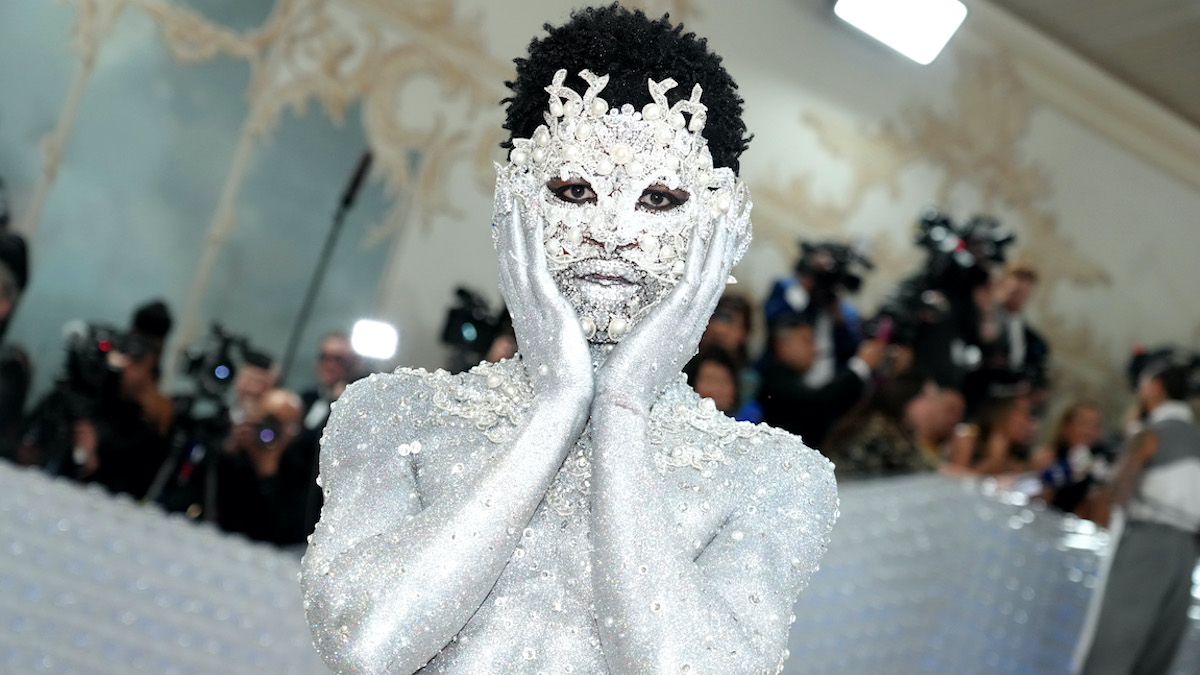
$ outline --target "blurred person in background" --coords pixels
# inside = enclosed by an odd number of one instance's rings
[[[254,415],[264,396],[278,386],[279,372],[270,356],[259,353],[247,354],[244,362],[238,370],[233,383],[233,400],[230,406],[230,418],[233,425],[239,424],[248,417]]]
[[[496,322],[496,334],[484,358],[487,362],[494,363],[507,359],[512,358],[516,355],[518,347],[511,317],[506,307],[500,313]]]
[[[1200,549],[1200,431],[1185,400],[1189,394],[1189,369],[1177,365],[1157,364],[1144,369],[1138,383],[1137,397],[1147,415],[1147,425],[1128,440],[1119,455],[1112,480],[1103,494],[1107,502],[1124,512],[1113,529],[1120,537],[1107,581],[1092,648],[1082,672],[1086,675],[1113,675],[1167,673],[1187,629],[1193,575]]]
[[[1005,267],[1003,273],[978,291],[980,353],[981,361],[979,369],[969,374],[964,382],[964,390],[972,403],[978,403],[994,385],[1020,381],[1026,383],[1035,410],[1043,410],[1045,406],[1048,362],[1050,357],[1050,349],[1047,343],[1025,318],[1024,312],[1037,286],[1038,276],[1036,269],[1027,262],[1015,259]]]
[[[1032,405],[1028,394],[1012,395],[994,395],[984,400],[978,407],[975,424],[963,428],[953,440],[950,455],[951,465],[975,474],[992,475],[1019,473],[1029,468],[1030,450],[1038,425],[1032,414]]]
[[[751,362],[749,354],[749,343],[753,320],[753,305],[746,296],[736,293],[726,293],[721,297],[701,339],[700,348],[716,347],[723,350],[733,358],[737,376],[739,395],[739,408],[751,403],[756,398],[760,382],[758,371]],[[761,420],[761,412],[758,412],[756,421]]]
[[[812,320],[804,315],[792,314],[779,319],[772,328],[763,370],[759,401],[763,411],[763,421],[770,425],[800,436],[809,447],[817,447],[828,431],[838,420],[860,402],[867,391],[874,367],[880,365],[886,346],[877,340],[863,340],[856,356],[849,361],[848,367],[823,386],[815,387],[808,384],[805,375],[816,363],[818,352]]]
[[[353,349],[349,335],[340,331],[327,333],[321,340],[316,369],[318,386],[300,394],[303,430],[288,450],[289,463],[295,464],[297,473],[308,475],[303,484],[304,495],[300,505],[302,540],[312,531],[318,521],[323,500],[323,493],[316,484],[320,440],[329,417],[332,403],[339,398],[347,386],[364,375],[363,359]]]
[[[764,306],[764,315],[768,325],[773,325],[786,316],[796,313],[805,317],[812,327],[816,355],[804,378],[809,387],[821,387],[832,382],[837,375],[843,372],[856,353],[862,340],[862,328],[859,313],[844,297],[857,292],[863,280],[857,272],[859,268],[872,269],[870,261],[851,246],[840,242],[801,242],[800,256],[796,263],[793,276],[775,283]]]
[[[713,346],[723,349],[734,358],[739,368],[746,366],[749,361],[748,344],[751,330],[753,309],[750,301],[741,294],[725,293],[719,301],[701,339],[701,348]]]
[[[1041,496],[1045,502],[1065,512],[1090,518],[1089,494],[1097,484],[1097,474],[1103,475],[1108,464],[1108,453],[1101,441],[1103,431],[1102,416],[1098,404],[1087,399],[1078,399],[1069,403],[1058,416],[1047,444],[1038,449],[1032,460],[1032,468],[1040,472],[1044,488]]]
[[[352,347],[349,335],[339,330],[326,334],[321,340],[316,369],[317,386],[302,393],[301,397],[304,414],[303,421],[305,429],[319,434],[328,418],[330,410],[330,404],[337,399],[349,384],[361,376],[362,362]]]
[[[1003,275],[994,283],[992,302],[986,304],[981,330],[984,342],[985,363],[993,367],[1023,373],[1036,388],[1044,384],[1046,366],[1050,353],[1049,346],[1041,335],[1033,329],[1023,314],[1037,286],[1038,276],[1036,269],[1027,261],[1015,260],[1007,266]]]
[[[219,463],[216,507],[218,524],[227,531],[244,534],[253,539],[279,545],[301,544],[308,533],[304,528],[305,505],[310,477],[306,466],[288,451],[303,431],[302,402],[295,393],[281,389],[274,389],[264,394],[259,404],[233,428]]]
[[[940,462],[946,458],[948,445],[955,436],[955,431],[962,422],[965,414],[965,400],[961,393],[948,387],[943,387],[938,390],[937,413],[932,424],[922,424],[915,428],[916,443],[927,456],[938,458]]]
[[[888,379],[879,384],[865,407],[844,417],[831,432],[822,445],[821,451],[835,463],[835,470],[839,478],[871,478],[932,471],[939,466],[941,457],[922,448],[917,439],[919,430],[931,429],[942,423],[944,412],[937,385],[932,378],[916,371],[908,371]]]
[[[117,400],[103,401],[94,418],[75,421],[75,450],[83,459],[80,478],[105,485],[113,492],[125,492],[139,498],[144,496],[165,457],[172,416],[172,403],[159,389],[162,350],[172,325],[169,309],[163,301],[155,300],[138,307],[134,314],[130,329],[109,355],[109,365],[120,373]]]
[[[166,340],[173,323],[168,306],[161,300],[153,300],[136,309],[125,342],[129,349],[139,352],[144,349],[146,357],[143,365],[135,366],[135,371],[143,367],[145,372],[138,372],[131,378],[123,377],[122,387],[140,404],[147,418],[155,424],[161,435],[165,436],[170,428],[172,416],[172,402],[160,390],[162,355]],[[119,369],[125,370],[123,364],[118,364]]]
[[[0,178],[0,457],[12,457],[20,437],[22,417],[33,373],[29,356],[22,348],[5,340],[7,329],[28,280],[28,253],[25,238],[9,230],[11,219],[4,182]]]
[[[257,418],[264,396],[277,386],[279,373],[270,355],[247,346],[242,349],[242,363],[237,366],[230,392],[220,390],[207,392],[212,398],[182,396],[176,400],[177,412],[173,425],[169,456],[163,464],[147,497],[170,511],[182,512],[194,519],[214,520],[216,516],[216,498],[219,491],[219,451],[226,443],[232,429],[249,419]],[[227,407],[219,404],[230,398]]]
[[[172,405],[158,390],[161,349],[172,323],[169,311],[161,301],[154,301],[136,309],[130,330],[99,342],[98,361],[92,364],[90,389],[80,390],[81,383],[67,379],[41,401],[30,415],[17,451],[21,459],[44,467],[53,473],[103,485],[113,493],[127,493],[139,499],[145,496],[167,453],[167,436],[171,425]]]
[[[698,353],[684,368],[688,383],[699,396],[711,399],[718,410],[728,416],[737,418],[739,406],[739,386],[736,360],[732,355],[720,346],[701,347]]]
[[[979,400],[973,393],[986,394],[989,388],[986,379],[977,387],[966,380],[982,366],[981,329],[983,311],[994,304],[991,285],[992,271],[1005,260],[1005,248],[1013,243],[1015,237],[992,216],[978,215],[961,224],[956,223],[945,213],[931,207],[922,213],[917,224],[916,243],[927,252],[926,262],[919,271],[901,281],[883,304],[880,314],[891,319],[896,341],[912,347],[913,364],[933,376],[939,385],[963,392],[970,408]]]
[[[5,290],[4,297],[0,299],[0,341],[2,341],[20,295],[28,283],[29,270],[27,245],[24,237],[10,230],[11,218],[4,181],[0,177],[0,264],[7,270],[9,278],[6,282],[11,287]]]
[[[27,353],[21,348],[2,339],[3,329],[15,308],[21,289],[15,276],[7,265],[0,261],[0,457],[12,457],[20,436],[23,413],[33,375],[32,366]]]

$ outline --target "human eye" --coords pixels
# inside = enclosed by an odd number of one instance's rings
[[[547,187],[562,201],[575,204],[594,204],[597,200],[597,196],[590,184],[582,180],[576,179],[568,181],[555,180],[548,183]]]
[[[689,196],[687,192],[680,190],[670,190],[663,186],[656,185],[646,189],[638,200],[638,206],[645,210],[655,212],[662,212],[671,210],[680,206],[687,201]]]

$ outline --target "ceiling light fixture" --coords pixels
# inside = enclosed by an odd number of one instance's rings
[[[838,0],[834,8],[835,14],[845,21],[918,63],[926,65],[933,61],[962,23],[967,14],[967,8],[958,0]]]
[[[365,357],[380,360],[391,359],[396,353],[399,340],[398,332],[392,325],[376,320],[363,319],[356,322],[353,328],[351,338],[351,346],[356,352]]]

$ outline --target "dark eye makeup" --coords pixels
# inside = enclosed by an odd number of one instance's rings
[[[638,208],[653,212],[664,212],[679,207],[687,201],[690,195],[686,191],[669,189],[659,184],[647,188],[638,199]],[[547,187],[556,197],[565,202],[576,204],[593,204],[597,202],[597,195],[588,182],[582,179],[552,180],[547,183]]]
[[[591,204],[597,202],[597,195],[586,181],[578,180],[574,181],[551,181],[547,187],[562,201],[578,204]]]

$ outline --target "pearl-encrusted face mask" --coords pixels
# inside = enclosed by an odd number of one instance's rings
[[[578,314],[586,336],[593,342],[616,342],[678,283],[691,236],[711,237],[715,221],[745,189],[729,167],[714,168],[703,132],[707,109],[700,101],[701,87],[695,85],[690,97],[669,106],[665,93],[677,85],[673,79],[647,82],[652,101],[637,112],[629,103],[615,109],[599,96],[609,80],[585,70],[579,74],[590,85],[583,97],[563,84],[568,71],[559,69],[547,90],[551,96],[545,122],[530,139],[514,139],[508,166],[498,167],[498,194],[520,199],[535,217],[526,222],[534,228],[538,214],[544,221],[544,239],[549,270],[557,285]],[[748,206],[737,222],[738,236],[749,229]],[[733,253],[739,260],[745,247]]]

